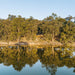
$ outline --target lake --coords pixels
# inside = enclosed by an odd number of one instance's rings
[[[0,47],[0,75],[75,75],[75,48],[73,47],[48,47],[50,46],[46,47],[33,47],[17,46],[6,46],[8,47],[2,46],[4,47]]]

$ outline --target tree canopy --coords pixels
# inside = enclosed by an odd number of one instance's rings
[[[75,40],[75,23],[70,19],[73,19],[73,17],[71,16],[64,18],[58,17],[55,13],[51,13],[53,14],[48,17],[43,19],[44,20],[40,20],[34,19],[31,15],[31,17],[26,19],[26,18],[21,17],[20,14],[17,18],[15,15],[11,15],[9,14],[7,19],[0,19],[0,40],[6,41],[10,42],[8,41],[20,41],[21,38],[24,37],[27,39],[25,40],[34,40],[36,39],[38,35],[42,35],[44,40],[48,40],[52,41],[56,40],[61,42],[63,43],[70,42],[74,42]]]

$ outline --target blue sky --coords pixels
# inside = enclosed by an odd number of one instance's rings
[[[8,14],[17,15],[21,15],[23,17],[30,18],[28,17],[32,16],[37,19],[42,19],[50,15],[52,14],[50,13],[54,13],[53,12],[57,14],[58,16],[65,17],[69,15],[75,16],[75,0],[0,0],[0,18],[6,19],[8,16]]]

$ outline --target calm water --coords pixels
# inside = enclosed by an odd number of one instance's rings
[[[15,47],[10,46],[8,47],[0,47],[0,75],[75,75],[75,50],[74,52],[75,48],[69,47],[41,47],[43,48],[37,47],[21,47],[23,46],[19,47],[15,46]]]

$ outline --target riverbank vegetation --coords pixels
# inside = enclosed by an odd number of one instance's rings
[[[62,43],[68,43],[75,42],[75,25],[74,21],[71,21],[75,18],[71,16],[70,16],[66,18],[62,18],[57,16],[56,14],[52,13],[52,15],[47,17],[47,18],[42,19],[44,20],[39,20],[35,19],[32,17],[28,18],[24,18],[19,15],[17,18],[15,15],[8,15],[8,18],[6,19],[0,19],[0,41],[5,41],[7,42],[12,41],[16,41],[20,42],[22,39],[23,43],[25,40],[29,40],[27,41],[31,40],[33,41],[33,40],[37,41],[38,39],[40,43],[41,39],[43,41],[49,41],[47,42],[51,41],[54,42],[55,40]]]

